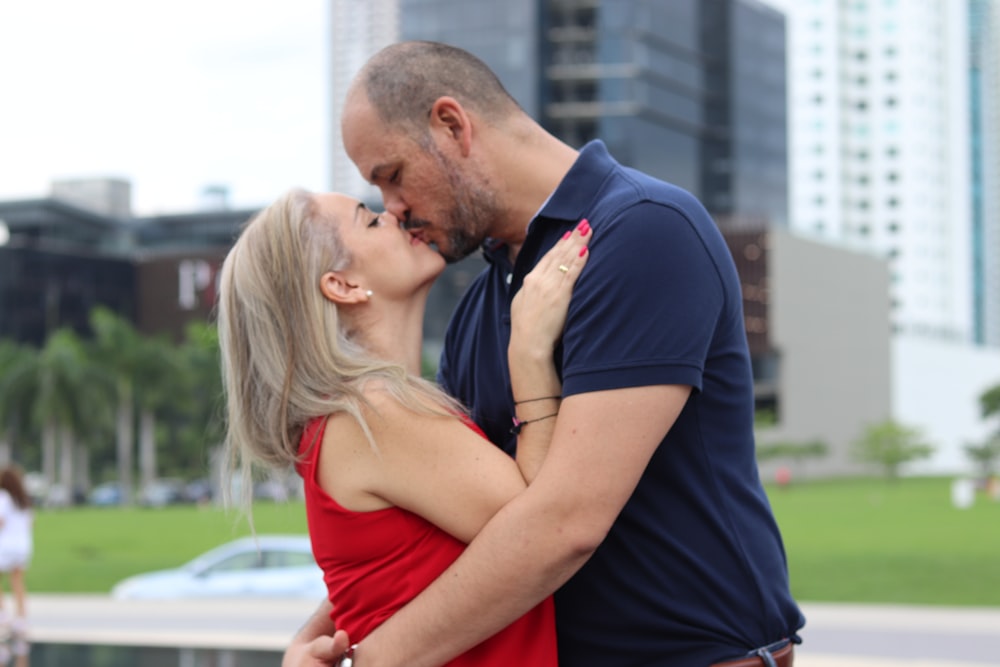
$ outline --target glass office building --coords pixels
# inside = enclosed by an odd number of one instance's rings
[[[724,228],[787,227],[787,171],[784,21],[782,13],[755,0],[509,0],[501,4],[487,0],[400,0],[401,38],[442,41],[468,49],[490,65],[525,110],[555,135],[577,148],[593,138],[601,138],[618,161],[684,187],[700,198]]]
[[[0,246],[0,338],[42,347],[49,335],[61,328],[69,328],[84,336],[89,332],[90,311],[97,306],[105,306],[132,322],[142,334],[167,334],[179,340],[188,321],[208,319],[214,307],[218,270],[240,226],[253,212],[228,210],[143,218],[120,218],[90,210],[57,198],[0,202],[0,220],[4,239]]]

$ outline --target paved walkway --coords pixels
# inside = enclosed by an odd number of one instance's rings
[[[796,656],[796,667],[959,667],[997,667],[1000,663],[1000,608],[960,608],[892,605],[857,605],[814,603],[805,603],[801,605],[808,621],[802,633],[804,642]]]
[[[283,650],[289,638],[316,607],[318,600],[249,600],[119,601],[96,595],[32,595],[30,603],[32,641],[60,644],[96,644],[230,649]],[[795,667],[1000,667],[1000,608],[983,609],[805,603],[802,607],[807,619],[803,645],[797,649]]]

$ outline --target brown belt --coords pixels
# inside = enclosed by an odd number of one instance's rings
[[[745,657],[716,663],[710,667],[766,667],[770,665],[764,656],[754,655]],[[776,667],[792,667],[794,658],[793,643],[790,642],[786,645],[770,653],[773,662]]]

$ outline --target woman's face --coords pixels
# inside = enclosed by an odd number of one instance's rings
[[[387,212],[376,214],[367,208],[360,200],[342,194],[331,193],[314,195],[326,218],[336,221],[340,237],[351,256],[351,265],[341,273],[364,290],[372,290],[375,299],[407,300],[423,288],[427,287],[444,271],[445,261],[439,254],[424,242],[404,230],[394,216]]]

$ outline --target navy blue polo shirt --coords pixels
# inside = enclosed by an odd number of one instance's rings
[[[512,298],[539,257],[583,217],[593,226],[590,257],[574,291],[561,346],[555,355],[565,395],[638,386],[681,384],[694,388],[686,405],[656,451],[635,490],[603,543],[578,573],[555,594],[561,667],[659,665],[702,667],[795,634],[805,622],[790,594],[784,547],[756,469],[753,435],[753,385],[743,320],[741,290],[734,263],[721,234],[701,204],[688,192],[616,163],[599,140],[589,143],[531,225],[515,264],[511,265],[504,245],[490,241],[484,249],[490,264],[466,292],[449,324],[438,377],[444,388],[466,404],[491,441],[513,454],[517,439],[509,433],[514,409],[506,360]],[[626,448],[629,442],[607,442],[607,447]]]

